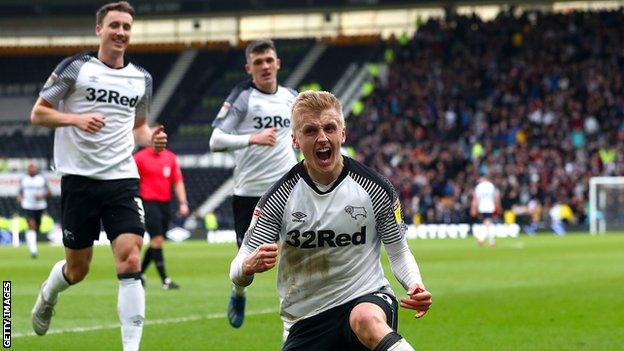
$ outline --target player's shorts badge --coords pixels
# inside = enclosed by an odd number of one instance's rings
[[[392,307],[393,305],[393,301],[390,296],[386,295],[388,294],[378,292],[373,294],[374,295],[382,299]]]

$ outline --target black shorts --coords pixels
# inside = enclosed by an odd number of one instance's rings
[[[369,349],[360,342],[350,326],[349,317],[353,308],[360,303],[369,302],[381,307],[385,314],[388,325],[396,332],[398,325],[398,304],[395,296],[382,292],[368,294],[344,304],[333,308],[311,317],[302,320],[294,324],[291,328],[288,337],[283,346],[283,351],[335,351],[364,351]]]
[[[22,216],[26,218],[27,220],[34,219],[37,225],[38,226],[39,226],[41,222],[41,218],[44,210],[34,210],[26,209],[22,208],[21,210]]]
[[[164,236],[168,229],[171,218],[171,213],[169,205],[169,202],[155,201],[143,201],[146,219],[146,230],[150,235],[151,237],[160,236]]]
[[[244,236],[250,224],[252,219],[253,213],[257,204],[261,197],[248,197],[238,196],[234,195],[232,203],[234,216],[235,228],[237,243],[238,247],[240,248],[242,244]]]
[[[80,249],[91,247],[94,241],[99,238],[100,229],[102,223],[107,234],[107,238],[112,242],[119,234],[131,233],[143,236],[145,229],[145,214],[141,199],[138,193],[138,179],[98,180],[76,175],[67,175],[62,177],[61,184],[61,216],[64,246],[73,249]]]
[[[491,212],[482,212],[484,213],[479,213],[479,219],[480,221],[484,221],[486,219],[492,219],[493,217],[493,213]]]

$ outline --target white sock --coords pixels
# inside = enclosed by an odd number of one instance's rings
[[[243,298],[246,294],[246,287],[242,287],[235,284],[232,285],[233,292],[239,296],[243,296]]]
[[[142,335],[143,325],[145,313],[145,294],[140,279],[130,278],[119,279],[118,306],[118,313],[121,324],[121,330],[123,349],[125,351],[134,351],[139,350],[140,343]]]
[[[26,242],[31,254],[37,254],[37,248],[36,231],[35,231],[31,229],[27,230],[25,234]]]
[[[388,348],[388,351],[415,351],[413,347],[403,338]]]
[[[495,242],[495,230],[494,225],[490,224],[492,225],[488,225],[487,230],[488,243],[489,245],[493,245]]]
[[[63,274],[63,268],[66,264],[66,260],[61,260],[54,265],[50,273],[43,289],[43,298],[47,301],[54,303],[56,302],[59,293],[67,289],[70,285],[65,278]]]

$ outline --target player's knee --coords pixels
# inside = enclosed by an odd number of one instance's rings
[[[364,303],[356,306],[354,308],[351,312],[349,320],[351,328],[359,337],[375,334],[374,331],[375,330],[386,324],[384,312],[380,309],[373,305]]]
[[[121,271],[125,272],[123,273],[131,272],[135,272],[140,271],[140,258],[138,254],[132,253],[127,256],[121,263],[122,268]]]

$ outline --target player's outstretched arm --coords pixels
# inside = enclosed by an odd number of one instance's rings
[[[424,316],[427,312],[432,304],[431,293],[421,284],[416,283],[408,288],[407,293],[407,297],[401,299],[400,304],[403,308],[411,309],[416,311],[415,317],[420,318]]]
[[[105,126],[106,117],[98,113],[79,114],[63,113],[57,110],[47,101],[39,97],[31,112],[31,122],[35,125],[39,125],[51,128],[70,126],[75,127],[92,134],[96,133]]]

